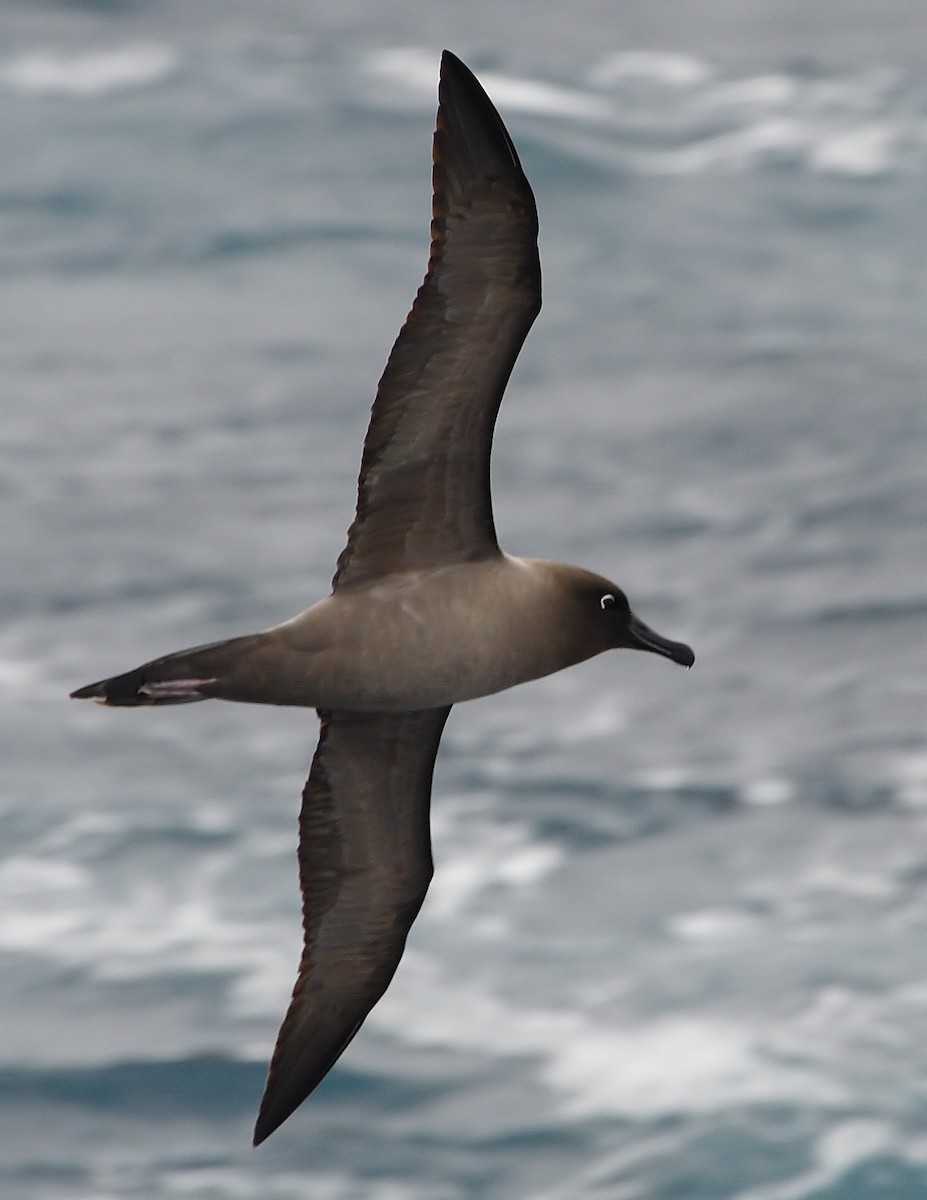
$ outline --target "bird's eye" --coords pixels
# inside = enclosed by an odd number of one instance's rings
[[[605,594],[600,599],[600,606],[602,610],[612,606],[615,604],[615,596],[611,594]]]

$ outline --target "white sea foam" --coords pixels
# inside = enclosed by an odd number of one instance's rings
[[[227,974],[240,981],[241,995],[234,982],[229,997],[230,1008],[241,1015],[265,1014],[265,1005],[257,1004],[248,985],[254,981],[272,981],[267,1008],[292,981],[293,951],[288,930],[230,916],[223,901],[232,893],[236,862],[224,848],[199,855],[178,880],[159,878],[156,872],[141,874],[133,884],[121,888],[116,899],[105,892],[105,874],[100,863],[95,870],[57,854],[11,856],[0,867],[0,948],[80,970],[89,978],[105,983],[157,977],[166,973]]]
[[[587,120],[606,120],[611,114],[611,107],[600,98],[561,86],[488,72],[483,74],[483,82],[500,106],[513,111],[520,111],[547,117],[564,117]]]
[[[235,1019],[275,1018],[291,989],[299,948],[298,904],[294,887],[292,920],[242,915],[234,897],[240,872],[266,869],[287,880],[294,839],[290,828],[261,828],[211,844],[182,849],[183,829],[163,831],[168,837],[181,834],[182,868],[163,874],[155,866],[127,876],[118,863],[122,853],[132,854],[132,845],[160,832],[134,826],[130,817],[89,811],[51,828],[30,853],[13,854],[0,864],[0,948],[70,969],[102,984],[176,976],[226,975],[226,1016]],[[563,859],[560,848],[538,839],[524,823],[499,823],[471,804],[457,804],[449,797],[434,818],[434,840],[440,865],[428,898],[429,921],[440,925],[466,917],[470,935],[497,942],[509,935],[513,896],[537,886]],[[233,834],[228,813],[208,806],[190,811],[186,821],[192,834]]]
[[[596,86],[605,87],[631,80],[648,81],[675,88],[691,88],[704,83],[712,77],[712,69],[706,62],[691,56],[670,52],[638,51],[623,51],[608,57],[590,72],[590,81]]]
[[[437,55],[430,50],[414,47],[393,47],[376,51],[368,55],[363,62],[363,69],[370,74],[383,78],[408,90],[435,95]]]
[[[904,1154],[900,1138],[888,1122],[869,1119],[854,1119],[841,1122],[822,1133],[814,1146],[814,1163],[810,1169],[783,1182],[747,1189],[737,1193],[733,1200],[802,1200],[810,1195],[830,1191],[843,1175],[855,1165],[872,1157],[889,1153]]]
[[[56,947],[82,933],[85,928],[85,915],[76,900],[88,887],[87,874],[74,863],[62,860],[44,859],[24,855],[7,859],[0,867],[0,948],[40,955],[50,947]]]
[[[453,959],[412,949],[396,984],[369,1020],[403,1043],[487,1059],[530,1058],[553,1103],[573,1119],[614,1116],[648,1120],[679,1113],[704,1114],[740,1105],[772,1103],[853,1110],[882,1096],[905,1094],[921,1068],[920,1040],[927,1018],[926,988],[913,985],[905,947],[923,923],[919,838],[900,838],[894,816],[879,826],[814,817],[805,836],[789,834],[787,816],[774,806],[742,812],[734,829],[727,820],[696,838],[649,852],[636,868],[673,896],[669,903],[657,884],[647,900],[632,882],[620,892],[622,904],[634,898],[629,920],[649,930],[659,925],[665,934],[634,951],[617,948],[614,967],[580,977],[572,997],[544,1003],[528,992],[504,997],[492,984],[493,964],[478,979],[454,968]],[[840,980],[841,943],[859,961],[869,961],[889,928],[898,943],[891,968],[873,962],[872,971],[897,971],[897,985],[850,987]],[[697,877],[700,863],[726,863],[725,846],[732,857],[716,886]],[[605,883],[620,860],[603,850],[590,884]],[[668,872],[681,869],[681,851],[692,858],[692,884],[680,890]],[[749,829],[772,856],[769,869],[742,842]],[[545,884],[544,905],[555,906],[558,886],[569,896],[570,880]],[[684,978],[693,998],[682,1008],[672,999]],[[674,907],[691,894],[713,899],[701,907]],[[777,982],[771,993],[762,980],[772,970]],[[626,848],[621,851],[624,870],[634,869]],[[838,979],[820,987],[832,970]],[[652,999],[664,995],[670,1009]]]
[[[838,1122],[821,1133],[811,1147],[812,1161],[810,1168],[779,1182],[730,1193],[732,1200],[805,1200],[812,1194],[830,1193],[849,1170],[873,1157],[891,1155],[916,1163],[923,1160],[917,1138],[901,1136],[890,1122],[875,1119],[857,1118]],[[648,1189],[646,1173],[655,1160],[675,1157],[686,1144],[677,1137],[657,1135],[635,1139],[633,1145],[593,1157],[568,1179],[534,1195],[534,1200],[573,1200],[577,1196],[597,1196],[607,1194],[610,1200],[635,1200]]]
[[[895,791],[899,803],[907,808],[920,810],[927,809],[927,753],[916,753],[901,757],[895,767]]]
[[[684,55],[654,50],[617,53],[590,71],[585,89],[491,71],[481,72],[481,79],[502,109],[560,118],[573,123],[572,152],[619,163],[626,168],[652,174],[694,174],[712,171],[747,171],[770,164],[791,164],[816,173],[866,179],[920,164],[927,144],[927,115],[903,78],[891,71],[862,72],[839,79],[812,79],[804,75],[775,72],[722,79],[709,63]],[[434,52],[422,48],[402,47],[377,52],[366,59],[365,70],[404,91],[434,95]],[[669,147],[659,135],[651,147],[642,142],[636,124],[633,143],[625,146],[622,131],[631,111],[650,129],[674,131]]]
[[[768,74],[723,82],[704,90],[694,101],[699,109],[778,108],[796,99],[799,89],[798,80],[782,74]]]
[[[681,766],[664,765],[639,772],[636,780],[640,786],[657,791],[669,791],[681,788],[692,781],[692,773],[686,768]]]
[[[252,1169],[218,1166],[210,1164],[164,1170],[161,1179],[165,1195],[178,1198],[189,1197],[193,1200],[252,1200],[257,1195],[263,1200],[305,1200],[307,1193],[307,1177],[305,1172],[275,1171],[272,1175],[265,1169]],[[434,1200],[434,1189],[426,1185],[418,1186],[404,1180],[400,1182],[371,1179],[363,1172],[360,1179],[343,1174],[313,1170],[311,1176],[311,1200]]]
[[[668,928],[673,935],[685,941],[700,942],[723,942],[740,941],[755,938],[761,930],[761,922],[755,915],[736,909],[715,908],[676,914],[668,922]]]
[[[535,885],[555,868],[563,856],[555,846],[538,841],[522,824],[501,825],[483,820],[474,822],[458,819],[461,810],[448,801],[436,808],[433,818],[433,835],[439,867],[429,890],[428,911],[430,917],[439,920],[451,920],[488,893],[495,893],[497,902],[492,905],[494,916],[489,926],[483,925],[484,931],[499,937],[505,930],[498,893]]]
[[[776,1060],[759,1034],[744,1024],[700,1017],[673,1017],[640,1022],[623,1029],[602,1029],[590,1024],[563,1045],[542,1071],[546,1082],[564,1092],[564,1111],[573,1118],[610,1114],[640,1119],[689,1112],[708,1112],[738,1104],[786,1102],[839,1105],[849,1098],[843,1087],[810,1065]]]
[[[795,787],[790,781],[776,777],[765,777],[761,776],[743,784],[741,788],[741,796],[745,804],[761,807],[779,805],[791,802],[795,797]]]
[[[152,43],[140,43],[115,49],[69,54],[40,51],[24,54],[0,67],[0,82],[12,90],[39,95],[91,98],[123,91],[142,90],[163,81],[175,72],[179,64],[178,54],[168,46]]]
[[[810,164],[814,169],[824,172],[863,178],[878,176],[891,170],[898,160],[898,145],[901,134],[899,127],[888,122],[876,122],[853,129],[840,131],[830,136],[825,136],[811,149]]]
[[[807,151],[813,140],[811,132],[802,121],[793,117],[767,116],[741,129],[701,139],[671,151],[643,152],[635,158],[639,166],[655,174],[695,174],[715,169],[742,170],[772,162],[796,161]]]
[[[533,1057],[539,1060],[539,1075],[557,1100],[564,1115],[577,1120],[595,1116],[619,1116],[630,1119],[652,1119],[685,1112],[708,1112],[738,1104],[797,1101],[831,1105],[846,1103],[848,1092],[834,1079],[797,1058],[790,1060],[773,1053],[762,1035],[743,1023],[704,1016],[666,1016],[611,1025],[583,1011],[513,1004],[472,983],[460,980],[450,986],[435,963],[417,954],[409,954],[404,986],[391,992],[371,1016],[370,1023],[413,1045],[450,1049],[490,1057]]]

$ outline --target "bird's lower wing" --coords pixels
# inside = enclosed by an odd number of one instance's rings
[[[276,1043],[254,1136],[255,1145],[264,1140],[299,1106],[335,1063],[389,983],[399,963],[410,926],[419,911],[432,874],[429,822],[431,783],[435,758],[449,708],[394,714],[322,713],[321,735],[304,792],[300,816],[299,863],[306,942],[293,997]]]

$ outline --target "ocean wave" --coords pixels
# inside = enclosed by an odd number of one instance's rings
[[[396,232],[370,204],[349,213],[324,153],[305,176],[313,185],[295,194],[291,164],[305,154],[304,131],[313,119],[321,138],[364,135],[357,108],[382,119],[384,110],[433,104],[437,56],[421,48],[383,49],[357,59],[338,80],[313,61],[296,74],[290,61],[216,47],[183,58],[173,47],[152,43],[70,56],[34,51],[0,63],[0,91],[17,93],[9,115],[14,156],[27,164],[0,190],[5,272],[102,275],[156,265],[208,265],[215,261],[288,255],[340,239],[348,256],[368,242],[382,244]],[[781,171],[861,185],[887,176],[922,172],[927,164],[927,104],[914,80],[876,70],[833,80],[769,70],[737,79],[709,62],[650,52],[618,55],[586,72],[558,79],[496,68],[483,76],[494,97],[534,146],[538,191],[569,179],[585,166],[593,183],[619,176],[721,175]],[[112,127],[93,106],[72,111],[49,101],[108,99],[106,113],[114,113],[121,97],[133,106]],[[877,200],[869,191],[827,209],[828,217],[870,215]],[[216,133],[217,89],[226,87],[220,138]],[[36,143],[59,148],[32,161]],[[246,158],[254,163],[245,176],[238,168]],[[283,96],[273,91],[278,72]]]
[[[552,1094],[561,1116],[576,1121],[605,1117],[644,1121],[723,1110],[735,1105],[797,1103],[837,1109],[852,1102],[850,1089],[811,1060],[773,1052],[762,1033],[745,1022],[704,1015],[669,1015],[616,1023],[577,1008],[542,1007],[522,1001],[513,1003],[479,984],[458,979],[452,984],[435,961],[413,952],[404,971],[409,979],[372,1013],[368,1023],[419,1049],[447,1050],[484,1059],[535,1058],[540,1080]]]
[[[900,170],[921,170],[927,160],[927,101],[912,81],[889,69],[875,68],[838,78],[770,71],[741,77],[725,76],[720,66],[687,55],[654,51],[628,51],[613,55],[590,69],[585,78],[568,84],[488,70],[480,77],[503,110],[548,120],[557,118],[572,129],[538,129],[536,136],[559,146],[571,155],[642,174],[697,174],[715,171],[743,172],[768,167],[795,167],[812,173],[867,180]],[[366,72],[390,83],[397,92],[419,96],[434,94],[435,53],[407,46],[373,53],[361,64]]]
[[[166,45],[140,43],[115,49],[68,54],[48,52],[30,52],[8,61],[0,69],[0,82],[11,90],[38,96],[84,98],[95,98],[121,92],[145,90],[168,79],[179,68],[179,55]]]
[[[91,1109],[117,1111],[129,1108],[141,1113],[168,1115],[189,1112],[212,1116],[232,1114],[250,1116],[255,1094],[263,1085],[264,1073],[262,1065],[218,1056],[200,1056],[182,1059],[124,1061],[100,1066],[39,1068],[0,1067],[0,1105],[14,1101],[20,1104],[38,1101],[54,1104],[82,1105]]]
[[[632,173],[660,175],[741,172],[772,167],[791,167],[816,174],[866,181],[899,171],[921,171],[927,162],[927,98],[917,82],[895,69],[875,67],[837,76],[809,71],[770,69],[738,76],[719,63],[667,50],[630,50],[608,56],[572,78],[552,78],[494,68],[480,70],[482,80],[503,111],[532,123],[534,136],[573,158]],[[92,98],[147,90],[170,81],[180,72],[181,54],[168,44],[142,43],[70,54],[39,50],[24,52],[0,65],[0,86],[25,96]],[[288,54],[268,55],[265,47],[201,47],[184,76],[193,93],[211,94],[216,78],[236,81],[235,94],[260,105],[286,97],[282,112],[301,101],[310,102],[319,84],[295,73]],[[362,99],[366,86],[368,106],[379,109],[434,99],[437,51],[414,46],[381,47],[354,62]],[[307,70],[323,68],[307,59]]]
[[[660,1131],[636,1137],[629,1145],[592,1154],[565,1179],[533,1193],[533,1200],[594,1200],[607,1195],[612,1200],[626,1200],[654,1192],[654,1176],[661,1180],[678,1170],[686,1180],[686,1195],[703,1197],[723,1194],[733,1200],[811,1200],[815,1197],[870,1197],[915,1200],[924,1194],[926,1153],[921,1132],[864,1114],[837,1121],[823,1128],[809,1127],[806,1117],[792,1110],[778,1110],[776,1133],[768,1133],[735,1118],[710,1132],[699,1127],[681,1135]],[[767,1176],[767,1182],[740,1187],[735,1181],[732,1190],[719,1182],[715,1161],[737,1162],[743,1177]]]
[[[596,86],[605,88],[628,83],[652,83],[674,88],[692,88],[704,84],[713,77],[714,72],[710,65],[695,57],[674,52],[644,51],[623,51],[610,56],[591,70],[588,77],[590,82]]]

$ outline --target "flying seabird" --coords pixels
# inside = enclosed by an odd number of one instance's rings
[[[321,721],[320,737],[302,797],[298,854],[305,942],[294,993],[276,1043],[253,1140],[258,1145],[286,1120],[331,1069],[389,984],[432,876],[429,813],[432,774],[439,742],[451,705],[547,675],[613,648],[646,649],[689,668],[695,660],[691,648],[658,635],[633,614],[623,591],[608,579],[571,565],[508,556],[498,546],[492,514],[489,463],[494,423],[508,377],[542,302],[535,200],[506,127],[473,73],[447,50],[442,57],[433,156],[433,214],[428,271],[380,379],[363,450],[356,513],[327,598],[272,629],[171,654],[71,693],[112,707],[180,704],[211,698],[317,708]]]

